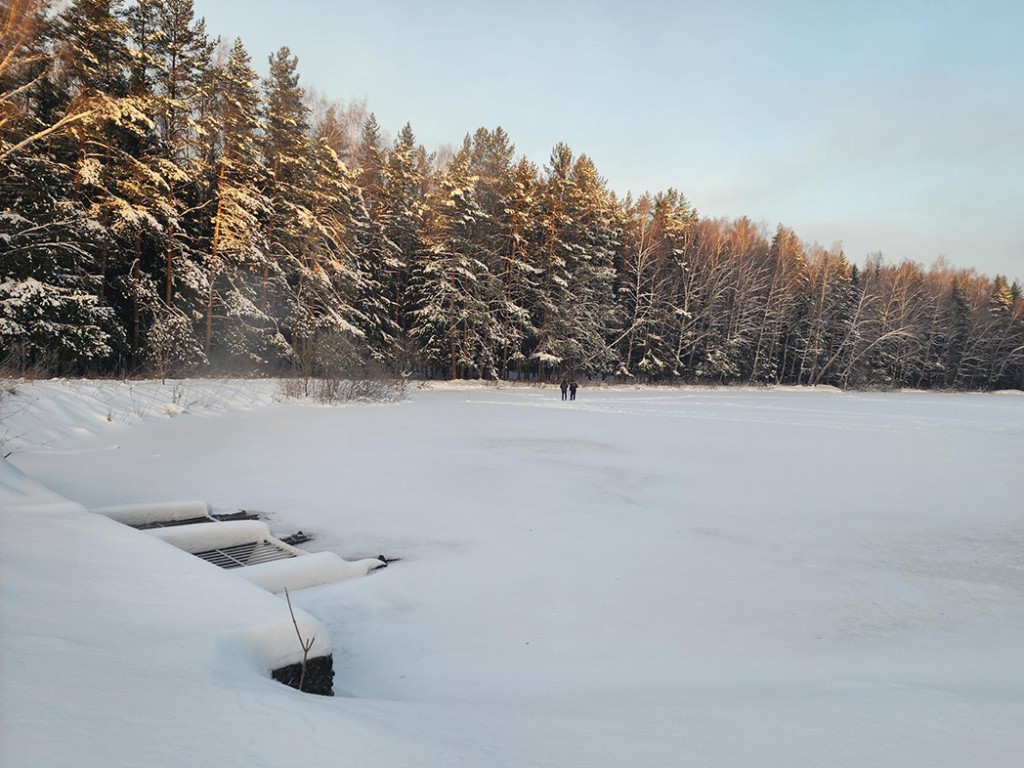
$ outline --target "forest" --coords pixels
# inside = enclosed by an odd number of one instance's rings
[[[520,155],[503,128],[479,128],[450,150],[424,148],[408,123],[392,138],[363,104],[329,100],[302,87],[297,57],[285,46],[271,56],[262,79],[241,40],[212,39],[189,0],[0,0],[0,363],[8,372],[71,375],[410,375],[440,378],[547,380],[567,374],[619,381],[832,385],[844,388],[1024,389],[1024,297],[1018,282],[945,263],[890,262],[877,253],[853,264],[840,247],[805,242],[788,226],[702,217],[679,189],[619,197],[585,153],[558,143],[542,166]]]

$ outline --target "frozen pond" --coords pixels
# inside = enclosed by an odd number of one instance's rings
[[[328,627],[335,652],[338,697],[303,715],[337,736],[296,746],[293,755],[317,765],[326,757],[383,758],[400,765],[620,766],[628,761],[660,766],[1020,766],[1024,754],[1024,396],[856,393],[817,391],[582,389],[576,402],[561,403],[557,389],[469,388],[413,389],[404,404],[337,408],[272,403],[243,411],[152,419],[18,453],[10,459],[25,473],[86,506],[201,497],[218,507],[262,510],[281,534],[299,529],[317,536],[307,548],[335,550],[349,559],[384,554],[402,561],[372,577],[297,593],[293,598]]]

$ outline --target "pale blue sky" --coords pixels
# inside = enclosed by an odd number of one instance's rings
[[[737,217],[790,226],[804,239],[830,245],[838,240],[855,264],[875,250],[892,262],[908,258],[929,266],[940,253],[955,265],[1024,279],[1024,7],[1022,0],[967,2],[801,2],[717,2],[448,0],[440,2],[401,0],[195,0],[212,34],[241,37],[262,72],[269,53],[286,44],[299,58],[302,84],[335,99],[364,99],[391,136],[407,121],[427,148],[453,144],[478,127],[504,127],[521,153],[542,166],[558,140],[589,156],[619,194],[679,188],[703,215]]]

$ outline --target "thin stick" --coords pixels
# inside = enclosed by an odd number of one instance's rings
[[[315,641],[315,635],[308,640],[304,639],[299,628],[290,599],[290,596],[286,587],[285,591],[286,599],[295,630],[301,646],[303,650],[303,656],[298,691],[303,692],[307,666],[308,653]]]

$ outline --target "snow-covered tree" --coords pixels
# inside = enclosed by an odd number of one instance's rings
[[[465,140],[461,152],[468,158],[469,170],[474,179],[474,196],[486,216],[479,221],[473,236],[479,256],[486,269],[480,284],[480,299],[486,303],[490,315],[497,320],[492,335],[482,341],[488,348],[487,359],[493,360],[499,376],[507,378],[510,366],[522,367],[526,360],[523,350],[525,343],[535,332],[528,305],[536,284],[535,250],[532,235],[532,220],[536,204],[536,172],[531,164],[515,162],[515,148],[506,132],[499,127],[492,130],[481,128]]]
[[[540,299],[535,309],[538,338],[532,357],[539,364],[541,375],[553,371],[606,372],[613,363],[614,352],[609,343],[615,320],[614,284],[614,258],[621,239],[621,227],[617,226],[616,205],[591,160],[585,156],[575,157],[566,145],[558,144],[553,151],[540,189]]]
[[[359,212],[359,241],[356,254],[362,275],[360,295],[358,299],[362,316],[362,329],[373,358],[380,363],[389,363],[395,352],[396,341],[399,333],[395,288],[405,267],[398,245],[390,239],[391,219],[386,172],[386,159],[379,126],[372,112],[364,123],[361,139],[356,155],[358,162],[356,177],[361,194],[362,208]]]
[[[623,329],[615,337],[620,353],[620,375],[641,375],[646,379],[678,376],[678,346],[680,322],[687,318],[684,303],[677,301],[680,272],[686,269],[691,228],[697,217],[686,198],[675,189],[654,196],[644,195],[636,201],[627,200],[624,206],[624,239],[619,258],[618,279],[619,319]]]
[[[407,123],[400,132],[389,154],[385,168],[385,202],[384,237],[394,248],[395,266],[391,275],[391,283],[383,287],[392,308],[397,337],[395,342],[397,362],[405,367],[413,356],[409,348],[408,333],[411,325],[410,314],[413,308],[410,300],[409,287],[411,267],[423,249],[422,234],[424,225],[426,184],[425,170],[418,161],[416,141],[411,126]]]
[[[871,255],[861,269],[839,249],[806,244],[782,224],[772,236],[747,218],[703,220],[676,189],[617,200],[588,158],[558,144],[540,173],[501,128],[476,130],[458,147],[426,152],[407,124],[391,143],[364,101],[344,103],[308,94],[300,84],[297,59],[287,47],[272,55],[262,88],[243,45],[211,42],[191,0],[8,0],[0,3],[0,338],[3,354],[57,370],[180,371],[204,362],[241,371],[295,369],[312,376],[372,364],[405,370],[428,367],[447,376],[511,377],[574,373],[643,378],[968,388],[1024,387],[1024,301],[1019,283],[939,263],[928,269]]]
[[[481,298],[481,281],[487,274],[486,265],[479,259],[474,234],[486,215],[474,198],[474,178],[469,174],[467,154],[459,153],[451,162],[428,199],[428,214],[423,237],[425,249],[414,266],[412,289],[416,298],[411,335],[418,343],[425,362],[452,378],[496,375],[486,342],[494,333],[496,321]]]
[[[206,312],[204,352],[209,358],[213,352],[228,356],[233,364],[266,365],[287,351],[287,344],[277,331],[273,318],[267,314],[263,293],[267,268],[266,221],[271,206],[263,191],[265,174],[261,161],[262,105],[257,88],[258,77],[251,65],[251,60],[241,41],[235,40],[226,63],[216,71],[216,101],[212,120],[219,128],[213,185],[212,231],[207,259],[208,289]]]
[[[99,301],[97,266],[94,254],[102,248],[106,233],[86,216],[82,208],[60,197],[60,192],[70,186],[73,169],[47,158],[21,154],[6,160],[0,180],[0,362],[20,371],[34,366],[53,372],[84,370],[89,365],[112,361],[116,352],[123,350],[123,340],[112,310]]]
[[[165,183],[163,249],[161,269],[153,276],[162,282],[161,297],[166,308],[177,307],[194,319],[201,313],[200,303],[208,288],[202,264],[204,255],[197,245],[197,237],[203,229],[203,221],[195,212],[202,206],[201,182],[208,173],[202,148],[204,130],[199,121],[201,105],[211,96],[207,92],[213,47],[206,33],[204,20],[194,18],[193,0],[138,0],[129,18],[136,47],[135,79],[142,81],[149,96],[154,127],[149,153],[154,157]]]
[[[363,275],[359,268],[356,254],[361,228],[359,215],[363,208],[358,188],[351,174],[325,140],[319,139],[312,145],[311,168],[316,181],[308,201],[312,224],[302,251],[291,327],[292,343],[300,372],[307,376],[316,375],[338,376],[340,372],[354,370],[364,363],[369,355],[362,326],[365,318],[357,307],[359,297],[363,292]]]

